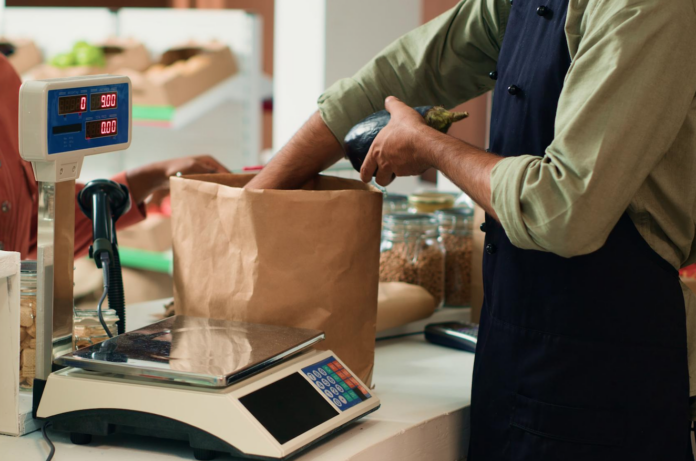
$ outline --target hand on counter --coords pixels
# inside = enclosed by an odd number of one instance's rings
[[[223,173],[229,172],[225,167],[212,157],[207,155],[201,155],[168,160],[150,164],[128,171],[126,175],[132,198],[135,204],[141,203],[150,195],[160,189],[165,189],[169,187],[169,178],[181,172],[181,175],[200,174]]]

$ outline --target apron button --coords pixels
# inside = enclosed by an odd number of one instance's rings
[[[497,250],[496,246],[492,244],[487,244],[486,247],[486,252],[490,255],[494,254]]]
[[[520,88],[515,85],[510,85],[512,86],[508,87],[508,93],[511,95],[516,95],[520,92]]]
[[[497,80],[498,76],[498,72],[497,71],[493,71],[489,73],[489,78],[493,80]]]
[[[7,201],[4,201],[1,206],[0,209],[1,209],[3,213],[5,213],[9,212],[11,208],[11,204]]]
[[[549,8],[545,6],[539,6],[537,9],[537,14],[542,17],[547,16],[550,12]]]
[[[487,229],[486,224],[484,221],[482,224],[481,222],[480,228],[481,232],[486,233]]]

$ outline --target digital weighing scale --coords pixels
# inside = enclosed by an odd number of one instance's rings
[[[72,267],[74,214],[66,217],[60,210],[74,211],[75,198],[74,181],[79,175],[84,156],[128,148],[131,138],[130,80],[122,76],[91,76],[24,83],[20,91],[20,153],[25,160],[31,161],[39,186],[39,219],[37,321],[37,359],[34,397],[37,417],[48,419],[56,430],[69,432],[74,443],[89,443],[91,436],[122,432],[188,441],[197,459],[213,459],[217,452],[227,452],[237,457],[255,459],[286,459],[294,456],[356,420],[378,409],[381,401],[331,352],[311,349],[325,336],[319,331],[181,316],[172,317],[92,346],[59,356],[54,353],[55,346],[66,339],[67,318],[72,319]],[[68,270],[70,285],[65,285],[67,279],[58,276]],[[53,363],[64,368],[51,373]]]

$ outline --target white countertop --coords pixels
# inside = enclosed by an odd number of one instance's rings
[[[299,461],[338,460],[362,461],[387,460],[420,461],[455,460],[464,459],[468,445],[469,405],[474,354],[428,344],[420,334],[406,337],[378,341],[374,376],[375,392],[382,401],[382,406],[378,411],[349,427],[341,433],[295,459]],[[56,446],[56,461],[68,460],[75,461],[122,461],[150,461],[195,459],[187,443],[134,436],[95,437],[89,446],[75,446],[70,443],[67,435],[48,430]],[[38,431],[20,438],[0,436],[0,460],[43,460],[49,452]],[[127,314],[129,328],[135,328],[152,322],[152,313],[162,312],[162,302],[129,307]],[[218,460],[232,460],[231,456],[218,456]]]

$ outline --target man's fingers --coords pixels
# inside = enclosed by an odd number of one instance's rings
[[[400,100],[394,96],[390,96],[385,99],[385,108],[389,113],[393,115],[398,112],[405,109],[411,109]]]
[[[394,180],[395,176],[391,169],[386,167],[382,166],[377,171],[375,179],[376,183],[383,187],[387,186]]]
[[[366,183],[370,182],[374,174],[377,169],[377,164],[376,160],[372,154],[374,152],[372,146],[366,157],[361,168],[360,173],[361,180]]]

